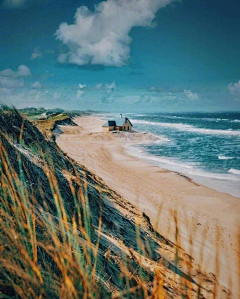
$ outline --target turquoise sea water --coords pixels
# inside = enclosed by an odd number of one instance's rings
[[[160,113],[145,113],[139,114],[129,113],[124,115],[132,121],[134,130],[148,132],[159,136],[159,140],[154,143],[137,146],[128,144],[127,151],[131,154],[149,161],[149,162],[167,169],[182,173],[200,183],[220,191],[225,192],[240,197],[240,113],[170,113],[166,114]],[[108,114],[103,117],[116,119],[121,124],[121,120],[118,114]]]

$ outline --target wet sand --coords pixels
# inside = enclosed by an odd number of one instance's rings
[[[116,191],[149,217],[152,224],[159,233],[184,248],[195,260],[204,272],[217,274],[222,284],[231,289],[234,294],[233,298],[239,298],[240,254],[239,250],[240,245],[237,236],[240,232],[240,199],[214,190],[198,184],[179,174],[154,166],[127,154],[125,148],[127,143],[140,143],[145,139],[149,142],[155,141],[153,136],[136,133],[121,132],[120,134],[102,133],[101,127],[104,122],[96,117],[88,116],[74,119],[78,127],[64,126],[59,127],[62,132],[57,138],[57,142],[61,149],[74,159],[102,178],[109,187]],[[176,235],[176,222],[178,230]]]

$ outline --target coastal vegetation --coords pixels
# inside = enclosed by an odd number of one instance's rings
[[[175,223],[175,244],[155,230],[146,214],[142,213],[124,198],[111,189],[97,176],[62,152],[55,142],[53,132],[59,124],[74,125],[73,114],[62,111],[43,120],[38,119],[34,113],[34,120],[26,113],[20,112],[13,108],[2,106],[0,112],[0,298],[231,298],[231,277],[229,277],[229,288],[222,286],[218,277],[220,264],[218,260],[218,248],[216,248],[216,273],[210,273],[195,262],[191,255],[191,248],[187,254],[181,247],[177,211],[171,210],[172,218],[167,221]],[[194,235],[190,235],[190,244],[194,245]],[[199,252],[204,255],[204,243]]]
[[[62,109],[49,109],[47,110],[43,108],[26,108],[24,109],[20,109],[19,112],[23,117],[25,117],[35,125],[44,135],[47,139],[51,139],[53,136],[53,132],[57,125],[66,124],[72,125],[76,125],[71,119],[71,118],[82,115],[88,115],[88,112],[70,111],[67,112]]]

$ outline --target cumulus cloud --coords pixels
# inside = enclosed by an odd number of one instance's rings
[[[108,92],[112,92],[112,91],[116,90],[116,84],[117,83],[113,82],[109,84],[107,84],[104,86],[105,88]]]
[[[157,11],[175,0],[107,0],[95,5],[95,9],[92,13],[86,6],[79,7],[75,15],[75,20],[74,24],[61,23],[55,37],[67,46],[68,52],[59,54],[58,61],[61,63],[68,63],[80,65],[91,64],[96,64],[108,66],[121,66],[127,64],[129,59],[131,38],[129,34],[132,28],[137,26],[146,27],[151,27]]]
[[[152,86],[148,88],[147,91],[152,92],[158,92],[159,93],[163,91],[163,88],[162,87],[158,87]]]
[[[79,84],[79,89],[83,91],[83,90],[86,91],[105,91],[109,93],[110,93],[116,90],[117,87],[115,82],[113,81],[114,82],[103,84],[104,83],[99,83],[95,85],[91,86],[84,84]]]
[[[231,94],[237,97],[237,101],[238,100],[240,99],[240,79],[239,82],[235,83],[230,83],[227,87],[230,93]]]
[[[17,70],[18,71],[13,71],[13,70],[9,68],[4,70],[0,71],[0,76],[3,77],[9,77],[16,78],[23,77],[27,77],[31,75],[31,70],[25,65],[20,65]]]
[[[25,65],[21,65],[18,67],[17,76],[22,77],[27,77],[31,75],[31,73],[30,68],[29,68]]]
[[[188,99],[192,101],[198,100],[199,99],[199,95],[198,94],[193,92],[190,90],[184,90],[183,95],[185,95],[187,98]]]
[[[162,95],[161,99],[170,100],[174,99],[173,100],[177,99],[180,101],[196,101],[200,99],[199,94],[188,89],[184,89],[183,91],[175,88],[171,88],[170,90],[172,91],[168,91],[161,87],[152,86],[147,89],[148,92],[158,93]]]
[[[79,88],[82,89],[83,89],[87,86],[84,84],[79,84]]]
[[[31,55],[31,60],[34,60],[39,58],[43,55],[42,54],[39,48],[37,46],[35,49],[34,47],[33,53]]]
[[[9,68],[4,70],[0,71],[0,82],[1,94],[8,94],[12,93],[12,89],[20,88],[24,86],[24,77],[27,77],[31,75],[31,72],[29,68],[25,65],[20,65],[17,70],[18,71],[15,71]]]
[[[12,88],[16,88],[23,87],[24,85],[24,80],[21,78],[17,78],[17,79],[9,77],[0,77],[0,87],[11,89]]]
[[[36,89],[41,88],[41,83],[38,81],[37,81],[32,84],[32,88]]]

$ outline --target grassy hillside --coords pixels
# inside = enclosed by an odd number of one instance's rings
[[[203,273],[194,260],[181,249],[178,236],[177,217],[175,212],[172,220],[176,225],[176,245],[170,242],[154,230],[147,216],[141,213],[125,199],[106,186],[102,180],[89,171],[82,165],[76,163],[61,151],[50,136],[56,123],[66,121],[69,116],[61,113],[36,124],[25,118],[16,110],[3,107],[0,111],[0,278],[0,298],[214,298],[219,284],[217,278],[213,275]],[[222,298],[230,298],[232,293],[220,286]]]
[[[69,113],[60,113],[58,114],[49,116],[47,119],[41,119],[37,121],[35,121],[35,123],[37,127],[47,138],[51,138],[52,136],[53,130],[55,129],[56,125],[64,124],[75,125],[71,118],[71,114],[70,116]]]
[[[58,108],[54,109],[36,108],[23,108],[25,109],[20,109],[19,112],[22,116],[30,121],[32,121],[35,126],[50,140],[53,136],[53,131],[57,125],[66,124],[71,125],[75,125],[73,121],[72,120],[74,117],[88,114],[87,112],[73,111],[65,111],[62,109]]]

